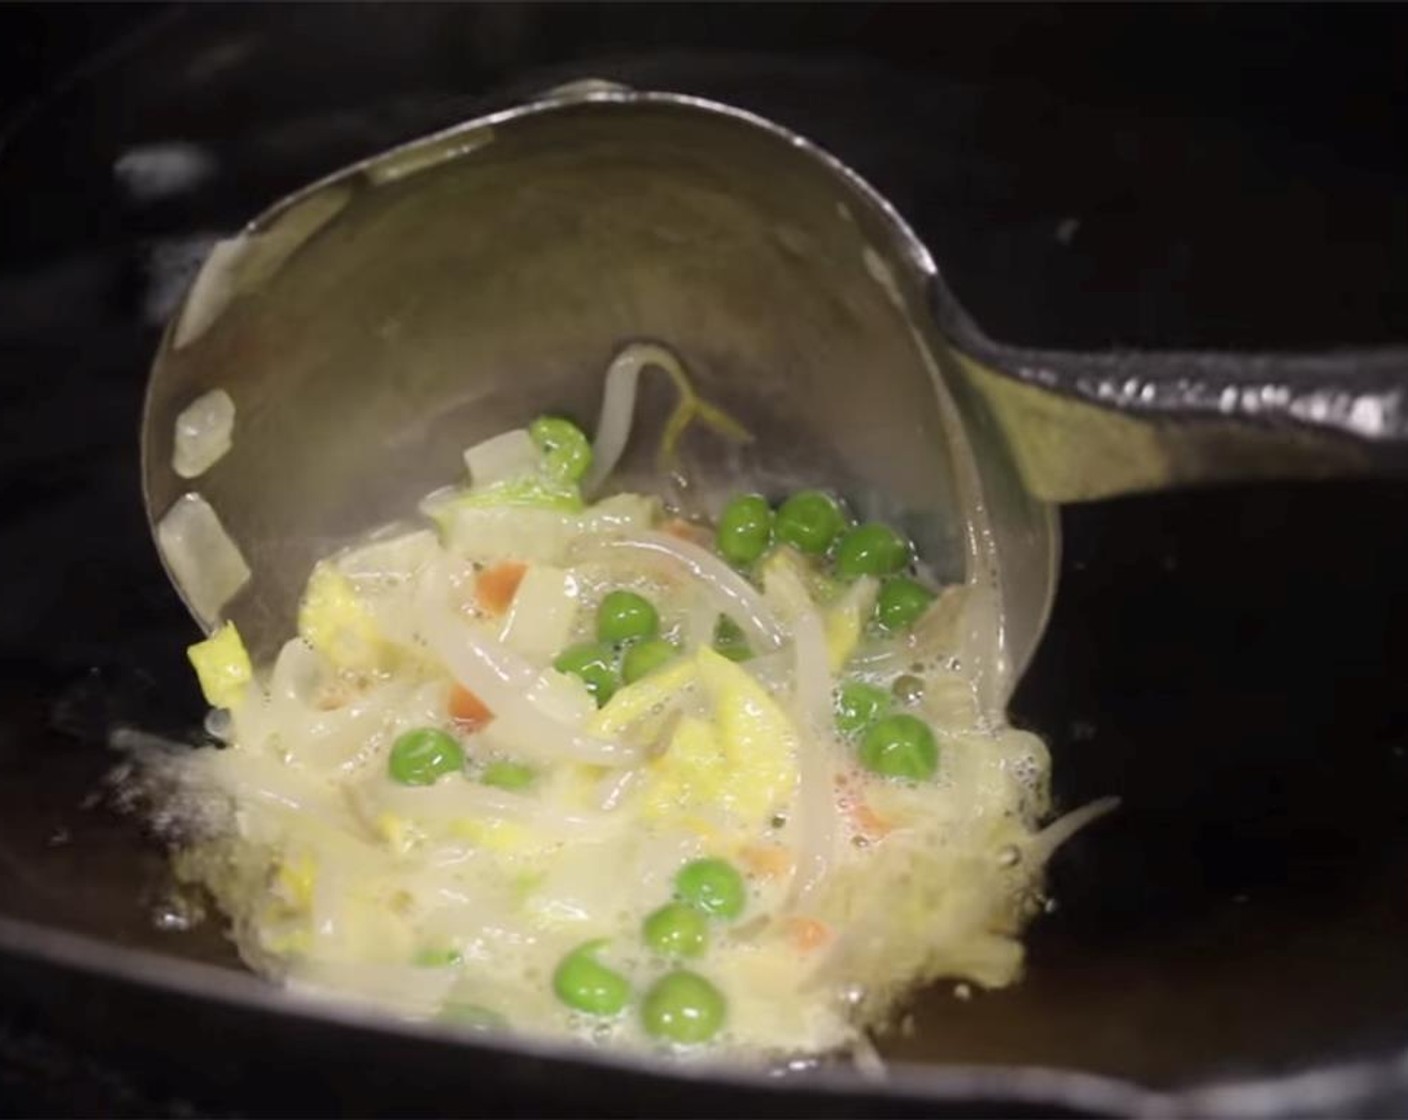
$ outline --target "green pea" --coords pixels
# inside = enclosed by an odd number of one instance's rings
[[[746,567],[758,560],[767,549],[771,540],[773,524],[773,514],[765,498],[756,494],[737,496],[728,503],[720,517],[716,534],[716,547],[721,556],[736,567]]]
[[[583,681],[599,707],[605,704],[615,692],[619,682],[615,661],[615,652],[607,645],[587,642],[569,647],[554,662],[554,668],[561,672],[578,676]]]
[[[892,576],[883,582],[879,591],[874,612],[874,619],[879,628],[892,633],[909,628],[924,612],[935,597],[935,593],[915,580],[905,576]]]
[[[702,912],[680,903],[670,903],[649,914],[643,922],[642,933],[644,941],[654,951],[666,957],[697,957],[706,950],[708,937],[707,919]]]
[[[530,786],[536,777],[536,773],[531,767],[518,763],[507,761],[493,761],[485,767],[480,780],[484,785],[511,791],[523,790]]]
[[[420,728],[401,734],[393,744],[388,761],[389,776],[400,784],[415,786],[433,785],[439,778],[463,768],[464,762],[463,752],[455,739],[445,732],[434,728]]]
[[[482,1031],[489,1030],[506,1030],[509,1022],[502,1014],[477,1004],[453,1002],[444,1005],[439,1013],[440,1020],[466,1029]]]
[[[546,472],[553,478],[574,482],[582,478],[590,467],[592,460],[591,446],[583,432],[571,421],[557,417],[543,416],[533,421],[529,429],[529,434],[544,456]]]
[[[742,877],[736,869],[726,861],[715,858],[703,858],[689,862],[677,872],[674,881],[676,897],[685,904],[705,914],[726,920],[736,918],[743,912],[746,902],[746,888]]]
[[[884,576],[897,573],[907,565],[911,558],[911,548],[907,541],[892,529],[882,523],[870,522],[851,529],[841,537],[835,556],[835,570],[842,579],[853,580],[864,575]]]
[[[713,647],[716,652],[729,659],[738,662],[749,660],[753,656],[753,652],[742,630],[732,619],[725,615],[720,615],[714,631]]]
[[[706,1043],[720,1031],[726,1019],[726,1000],[714,985],[696,973],[682,969],[666,973],[647,992],[641,1008],[642,1023],[647,1033],[656,1038],[683,1045]]]
[[[630,996],[629,982],[624,976],[596,960],[595,953],[606,944],[606,940],[595,940],[582,945],[564,957],[555,970],[552,981],[555,994],[566,1005],[576,1010],[599,1016],[614,1016],[626,1006]]]
[[[651,638],[634,645],[625,652],[622,664],[622,679],[627,684],[633,683],[659,668],[677,656],[680,651],[678,646],[662,638]]]
[[[844,734],[850,735],[858,733],[888,711],[890,706],[890,698],[883,689],[867,683],[854,681],[843,684],[837,691],[835,706],[837,728]]]
[[[607,643],[618,643],[655,636],[659,627],[659,618],[655,607],[641,595],[627,590],[613,590],[605,596],[599,606],[597,614],[597,633],[600,640]]]
[[[846,519],[837,501],[826,493],[815,490],[799,491],[787,499],[778,510],[775,523],[775,534],[777,539],[793,546],[805,553],[816,555],[825,553],[845,527]]]
[[[937,769],[938,749],[933,733],[925,722],[914,716],[902,713],[887,716],[872,724],[862,737],[859,750],[860,761],[865,768],[882,776],[917,781],[931,778]]]

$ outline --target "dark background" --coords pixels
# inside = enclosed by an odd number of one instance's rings
[[[930,245],[960,300],[1001,342],[1097,349],[1113,346],[1316,349],[1408,342],[1408,14],[1396,7],[670,5],[340,7],[41,5],[0,7],[0,359],[0,819],[17,835],[0,866],[0,909],[139,945],[153,941],[143,908],[113,903],[150,887],[120,822],[90,813],[82,827],[108,845],[65,863],[51,844],[111,760],[100,748],[114,720],[179,734],[200,714],[181,652],[193,632],[160,573],[144,527],[135,463],[141,385],[182,259],[291,189],[354,158],[570,78],[590,75],[708,94],[766,113],[831,147],[887,193]],[[1049,634],[1015,704],[1017,718],[1051,739],[1063,803],[1118,791],[1125,810],[1067,851],[1055,870],[1058,912],[1038,926],[1022,1005],[1038,1012],[1020,1038],[1003,1025],[1008,996],[978,1000],[952,1025],[946,1058],[1106,1069],[1161,1086],[1398,1051],[1408,1039],[1408,902],[1401,887],[1408,848],[1408,599],[1408,487],[1380,481],[1246,487],[1067,509],[1061,594]],[[347,1069],[341,1084],[311,1083],[271,1054],[227,1055],[224,1072],[157,1060],[129,1036],[74,1042],[65,1015],[20,999],[0,1010],[0,1112],[352,1111],[380,1099]],[[196,142],[215,157],[217,173],[180,196],[141,201],[123,189],[113,167],[136,143]],[[509,1101],[482,1088],[481,1108],[613,1111],[570,1078]],[[24,793],[38,765],[61,779]],[[920,1005],[921,1026],[950,1013]]]

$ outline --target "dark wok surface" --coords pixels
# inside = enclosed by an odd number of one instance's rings
[[[1408,340],[1403,75],[1404,19],[1299,9],[1296,16],[1209,9],[1132,14],[1034,9],[458,9],[157,9],[158,27],[87,80],[23,110],[0,150],[0,663],[0,912],[200,960],[231,960],[213,925],[185,935],[154,930],[149,913],[163,890],[157,853],[137,857],[131,825],[85,800],[113,761],[102,745],[115,722],[181,735],[201,714],[181,653],[194,632],[161,575],[141,520],[135,440],[142,378],[185,261],[280,193],[359,155],[573,76],[598,75],[736,100],[829,144],[890,195],[935,251],[953,288],[994,337],[1033,345],[1311,347]],[[1056,617],[1015,707],[1021,720],[1051,737],[1063,803],[1118,791],[1126,810],[1069,848],[1056,867],[1057,909],[1033,933],[1031,977],[1017,990],[963,1002],[938,992],[917,1006],[918,1036],[890,1043],[898,1058],[1074,1068],[1168,1087],[1398,1052],[1408,1040],[1408,898],[1401,886],[1408,855],[1408,598],[1408,486],[1368,483],[1243,488],[1066,510],[1064,569]],[[591,1070],[397,1048],[307,1028],[283,1038],[238,1017],[193,1033],[188,1006],[8,962],[0,967],[0,1110],[138,1112],[383,1108],[567,1110],[813,1111],[825,1100],[735,1095],[637,1077],[606,1091]],[[13,106],[60,63],[147,18],[19,8],[0,18]],[[141,201],[113,167],[135,144],[175,139],[199,142],[218,166],[194,191]],[[1090,1106],[1128,1107],[1135,1097],[1069,1097]],[[958,1113],[973,1086],[949,1084],[945,1095]],[[1384,1081],[1380,1107],[1406,1100]],[[1021,1093],[1013,1079],[984,1092]]]

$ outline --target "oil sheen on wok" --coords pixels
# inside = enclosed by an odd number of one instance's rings
[[[292,635],[271,666],[253,667],[230,624],[190,650],[209,703],[228,712],[223,747],[191,751],[176,763],[177,872],[216,898],[249,965],[293,988],[368,1002],[405,1016],[629,1047],[773,1057],[856,1048],[916,984],[944,976],[997,988],[1018,978],[1023,954],[1019,936],[1049,852],[1093,811],[1084,810],[1045,827],[1048,757],[1040,740],[983,715],[954,645],[966,589],[939,586],[893,526],[856,522],[839,494],[737,494],[707,523],[648,494],[613,491],[611,472],[630,436],[637,381],[644,370],[670,375],[680,396],[660,443],[663,469],[686,425],[703,428],[696,438],[747,439],[733,419],[697,397],[678,362],[660,347],[633,346],[611,364],[594,445],[569,420],[547,415],[468,450],[468,482],[427,497],[420,522],[390,527],[314,567]]]

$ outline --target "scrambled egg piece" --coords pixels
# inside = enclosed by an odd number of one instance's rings
[[[619,737],[648,716],[659,711],[682,691],[696,682],[699,674],[697,663],[690,659],[679,659],[675,664],[648,675],[636,682],[621,689],[588,721],[587,730],[591,734],[607,738]]]
[[[358,671],[376,668],[382,660],[383,644],[371,614],[360,601],[349,579],[330,564],[320,562],[312,573],[299,612],[298,627],[300,635],[318,652],[337,668]]]
[[[645,814],[663,819],[676,814],[687,820],[691,810],[705,814],[718,809],[749,827],[761,825],[791,795],[797,780],[797,733],[790,720],[762,686],[738,665],[706,647],[689,664],[710,697],[713,718],[709,721],[688,715],[680,719],[666,751],[650,764],[641,799]]]
[[[309,855],[302,854],[278,863],[275,875],[275,891],[290,906],[299,910],[306,910],[312,903],[316,872],[315,862]]]
[[[187,655],[197,674],[200,686],[207,702],[214,708],[232,708],[241,698],[253,675],[250,659],[234,623],[228,622],[209,638],[188,648]]]

